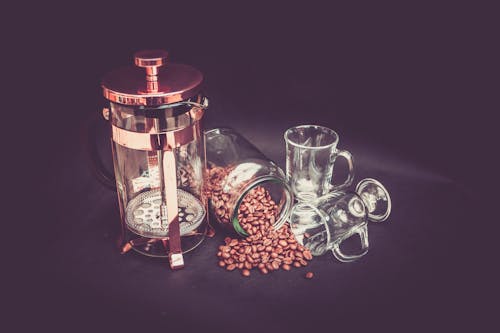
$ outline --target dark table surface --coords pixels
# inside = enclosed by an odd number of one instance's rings
[[[464,254],[459,247],[458,231],[467,223],[471,198],[450,179],[362,145],[350,145],[350,149],[356,157],[357,181],[365,177],[375,177],[386,185],[393,197],[393,211],[387,223],[369,225],[370,252],[355,263],[339,263],[330,253],[314,259],[307,268],[279,271],[265,276],[254,271],[249,279],[236,272],[227,272],[217,266],[216,248],[223,243],[224,232],[218,228],[215,238],[208,238],[193,252],[185,255],[186,266],[183,270],[174,272],[169,269],[168,260],[147,258],[133,252],[121,255],[115,247],[115,238],[119,223],[116,193],[109,191],[93,180],[80,154],[63,166],[55,187],[57,228],[47,245],[47,255],[41,258],[40,271],[44,277],[47,304],[41,308],[42,320],[55,324],[81,322],[85,327],[159,325],[167,328],[204,329],[222,331],[254,331],[262,328],[298,331],[319,327],[342,327],[348,324],[365,327],[399,327],[404,330],[425,328],[431,323],[442,329],[461,323],[476,324],[465,319],[473,296],[465,286],[474,273],[463,270]],[[282,160],[283,145],[280,130],[269,131],[264,138],[258,132],[245,130],[249,137],[254,136],[254,142],[273,159]],[[303,277],[308,270],[314,272],[314,279],[308,280]]]
[[[18,116],[28,116],[24,130],[39,134],[27,145],[29,152],[16,148],[13,156],[25,156],[30,193],[13,178],[19,197],[31,199],[30,206],[16,200],[35,241],[25,242],[15,236],[13,246],[28,256],[12,256],[13,286],[9,300],[15,326],[69,331],[138,330],[231,332],[264,331],[293,332],[332,331],[348,328],[381,331],[463,331],[488,327],[497,312],[493,296],[499,293],[489,268],[494,264],[485,255],[495,243],[480,240],[493,234],[495,219],[480,218],[485,197],[480,180],[494,168],[485,159],[486,143],[492,142],[494,123],[477,123],[495,109],[485,97],[494,89],[487,83],[490,21],[487,8],[459,6],[371,6],[337,9],[297,6],[253,6],[243,7],[169,7],[169,15],[159,9],[139,18],[134,8],[103,6],[61,7],[62,15],[27,15],[35,25],[27,31],[38,54],[25,63],[33,77],[41,78],[39,107],[31,105]],[[226,235],[220,230],[185,257],[186,267],[173,273],[166,260],[148,258],[132,252],[120,255],[114,244],[119,221],[117,194],[102,187],[88,170],[78,131],[84,122],[104,106],[99,85],[100,78],[111,69],[130,64],[133,52],[145,48],[166,48],[172,53],[172,61],[191,64],[204,72],[210,104],[205,127],[232,126],[284,168],[284,130],[297,124],[314,123],[335,129],[340,135],[340,148],[350,150],[355,157],[356,183],[367,176],[378,179],[390,190],[394,210],[386,223],[369,225],[370,252],[355,263],[338,263],[331,254],[315,258],[307,268],[276,272],[265,276],[254,271],[249,279],[217,267],[216,251]],[[103,125],[97,138],[105,162],[110,166],[109,141]],[[315,273],[312,280],[303,278],[307,270]]]

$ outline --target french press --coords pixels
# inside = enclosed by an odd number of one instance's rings
[[[207,231],[207,204],[202,194],[205,167],[205,149],[201,120],[208,105],[208,101],[201,91],[203,76],[197,69],[187,65],[167,62],[168,52],[161,50],[148,50],[138,52],[134,55],[135,65],[117,69],[106,74],[102,81],[103,95],[109,102],[109,108],[102,109],[104,118],[109,121],[111,129],[111,143],[115,180],[121,218],[121,230],[120,245],[123,252],[132,249],[145,255],[156,257],[168,257],[172,269],[182,268],[184,264],[183,254],[196,248],[203,240]]]

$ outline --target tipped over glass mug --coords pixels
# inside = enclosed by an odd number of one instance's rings
[[[339,137],[336,132],[326,127],[314,125],[301,125],[289,129],[285,132],[284,137],[286,144],[286,171],[287,179],[298,202],[304,202],[311,201],[331,191],[336,191],[344,189],[351,185],[354,175],[353,158],[350,152],[346,150],[338,150],[337,145],[339,141]],[[348,174],[343,184],[336,185],[332,183],[334,164],[338,157],[342,157],[346,159],[348,166]]]
[[[368,222],[381,222],[387,219],[391,211],[391,200],[388,192],[382,184],[374,179],[368,178],[359,182],[355,191],[342,192],[342,191],[331,192],[311,202],[298,203],[293,207],[290,218],[290,227],[298,242],[308,248],[314,256],[324,255],[328,250],[332,251],[334,256],[341,262],[350,262],[358,259],[367,254],[369,246],[367,226]],[[358,254],[345,254],[340,247],[345,240],[356,234],[360,237],[362,251]]]

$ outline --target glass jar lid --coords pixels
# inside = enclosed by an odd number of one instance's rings
[[[134,53],[135,66],[129,66],[117,69],[106,74],[102,81],[102,85],[104,97],[110,101],[126,105],[157,106],[179,102],[190,98],[198,94],[203,80],[203,75],[196,69],[190,66],[182,64],[167,63],[168,53],[163,50],[145,50]]]

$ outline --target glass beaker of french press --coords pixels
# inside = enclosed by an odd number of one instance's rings
[[[123,252],[132,249],[145,255],[156,257],[169,257],[171,269],[184,267],[183,253],[193,250],[203,241],[207,230],[206,201],[203,197],[203,184],[205,168],[204,138],[201,120],[208,105],[208,101],[201,91],[203,76],[199,71],[191,66],[167,62],[168,52],[161,50],[138,51],[134,56],[135,65],[117,69],[106,74],[102,81],[103,95],[109,102],[109,107],[103,110],[104,118],[109,121],[115,180],[121,219],[121,235],[120,244]]]

